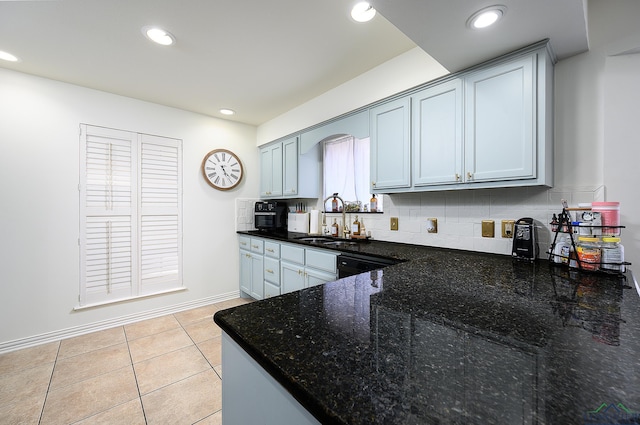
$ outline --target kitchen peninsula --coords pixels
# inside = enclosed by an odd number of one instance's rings
[[[408,261],[403,263],[216,313],[214,320],[223,329],[223,416],[226,423],[243,410],[253,410],[262,423],[278,423],[287,409],[272,397],[272,392],[288,397],[306,423],[366,424],[512,424],[603,423],[603,418],[640,418],[640,336],[640,299],[632,275],[618,276],[584,273],[554,266],[542,260],[534,264],[513,261],[511,257],[376,241],[348,248]],[[254,365],[259,376],[275,383],[269,392],[256,381],[244,380],[232,362],[240,353]]]

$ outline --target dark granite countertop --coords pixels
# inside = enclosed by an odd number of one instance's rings
[[[218,312],[214,321],[322,423],[357,424],[529,424],[640,423],[640,368],[640,299],[632,278],[588,273],[562,268],[540,261],[534,264],[513,261],[511,257],[374,241],[351,248],[372,255],[384,255],[409,261],[379,270]],[[620,423],[621,418],[635,420]]]

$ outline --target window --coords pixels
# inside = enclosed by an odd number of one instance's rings
[[[182,288],[182,146],[179,140],[87,125],[81,126],[80,183],[80,259],[81,269],[79,306],[88,306],[166,292]]]
[[[368,205],[371,197],[370,188],[370,145],[369,138],[359,139],[349,136],[345,136],[324,142],[323,166],[324,190],[324,199],[336,192],[346,202],[361,202],[363,208]],[[382,211],[382,197],[378,197],[378,211]]]

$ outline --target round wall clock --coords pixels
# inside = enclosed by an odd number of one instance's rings
[[[205,179],[209,185],[218,190],[229,190],[237,186],[243,178],[243,169],[242,164],[237,155],[230,151],[225,149],[215,149],[205,155],[202,164],[202,172]]]

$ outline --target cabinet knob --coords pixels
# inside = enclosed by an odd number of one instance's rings
[[[455,181],[460,181],[461,177],[460,174],[456,173],[455,176]]]
[[[469,180],[473,180],[473,174],[469,172],[467,172],[467,179]]]
[[[303,271],[302,270],[298,270],[298,274],[301,275],[302,275]]]
[[[372,187],[375,187],[376,185],[376,184],[373,180],[371,183]]]

